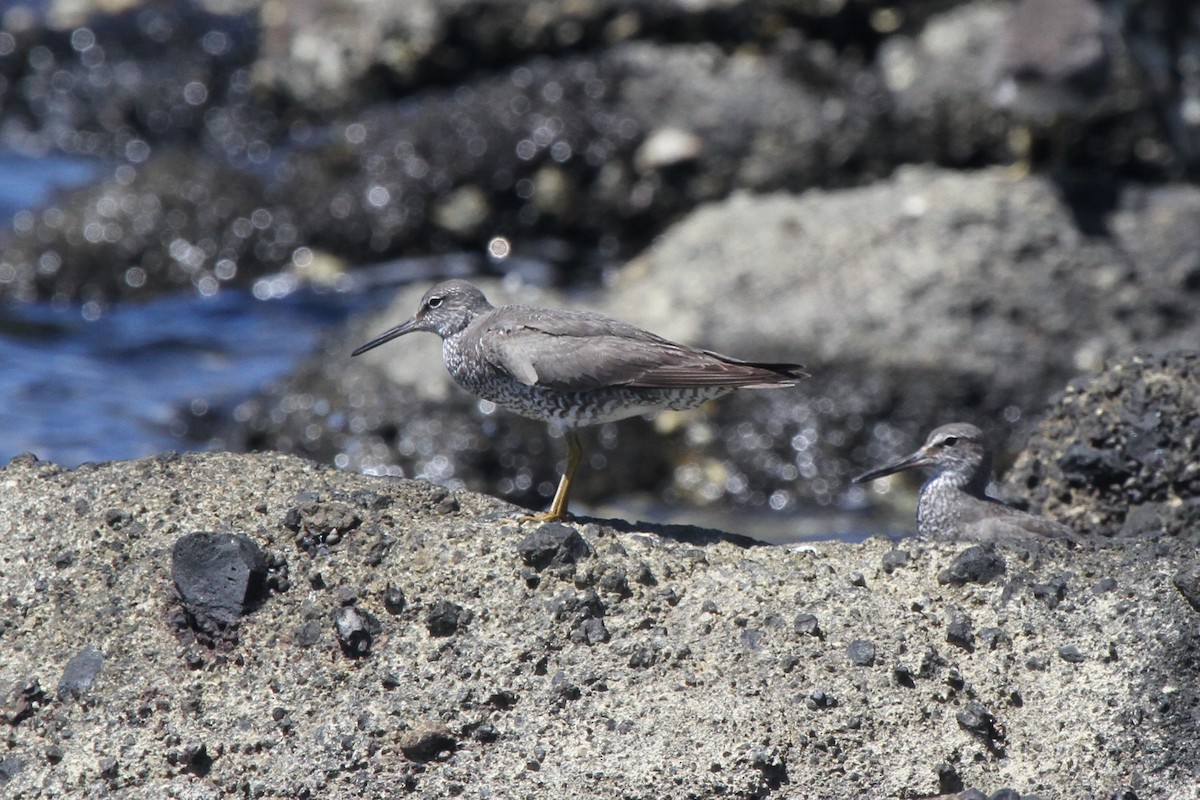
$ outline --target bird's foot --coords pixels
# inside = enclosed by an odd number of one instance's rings
[[[543,513],[529,514],[523,515],[512,521],[518,524],[563,522],[573,519],[573,515],[564,511],[556,512],[552,510]]]

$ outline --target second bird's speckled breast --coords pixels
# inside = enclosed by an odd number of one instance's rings
[[[526,417],[555,423],[568,427],[579,427],[604,423],[663,410],[683,410],[693,408],[707,401],[731,393],[733,389],[726,387],[706,387],[675,389],[657,389],[622,387],[611,387],[585,392],[566,392],[522,383],[503,370],[475,359],[467,359],[451,340],[447,339],[444,345],[444,359],[451,376],[462,388],[503,408]]]

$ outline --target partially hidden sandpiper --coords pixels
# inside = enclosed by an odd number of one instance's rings
[[[741,388],[788,387],[807,375],[799,364],[749,362],[675,343],[629,324],[593,313],[512,305],[495,308],[475,285],[460,279],[437,284],[425,294],[414,317],[358,347],[353,357],[410,332],[433,332],[443,339],[443,360],[454,381],[468,391],[520,415],[562,426],[568,445],[567,463],[548,513],[526,516],[522,521],[553,521],[565,519],[572,480],[583,454],[575,429],[667,409],[686,410]]]
[[[921,488],[917,512],[918,534],[932,538],[989,541],[1035,537],[1077,539],[1073,531],[1060,523],[1010,507],[988,496],[985,491],[991,478],[992,454],[979,427],[966,423],[952,423],[936,428],[917,451],[896,461],[855,478],[853,483],[862,483],[910,469],[931,469],[934,473]]]

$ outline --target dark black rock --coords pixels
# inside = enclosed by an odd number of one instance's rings
[[[418,728],[401,734],[398,744],[402,753],[411,761],[424,762],[432,760],[444,752],[452,752],[456,749],[457,741],[451,732],[445,727],[437,725]]]
[[[1035,671],[1045,671],[1049,665],[1047,661],[1044,657],[1036,655],[1031,655],[1025,662],[1026,667]]]
[[[58,685],[56,694],[61,699],[78,698],[84,695],[94,683],[103,665],[104,659],[103,653],[91,645],[88,645],[68,661]]]
[[[1067,595],[1068,589],[1068,584],[1066,576],[1056,576],[1045,583],[1031,584],[1030,589],[1034,597],[1044,601],[1050,609],[1057,608]]]
[[[590,618],[583,621],[572,633],[571,638],[573,642],[586,644],[590,646],[608,641],[610,637],[609,633],[602,619],[596,618]]]
[[[1002,788],[991,795],[989,800],[1021,800],[1021,794],[1014,789],[1006,788]]]
[[[961,609],[952,607],[946,635],[946,642],[969,651],[974,650],[975,635],[973,631],[971,618]]]
[[[481,743],[488,744],[497,741],[500,737],[500,732],[492,723],[486,722],[476,727],[472,734],[475,740]]]
[[[872,666],[875,661],[876,649],[873,642],[866,640],[853,640],[847,647],[846,654],[852,665],[859,666]]]
[[[798,635],[805,636],[823,637],[820,629],[817,617],[810,613],[799,613],[793,621],[793,629]]]
[[[979,638],[983,641],[989,651],[995,650],[1002,645],[1007,644],[1011,644],[1011,638],[1003,629],[996,627],[987,627],[980,630],[978,633]]]
[[[452,635],[467,624],[473,616],[472,612],[448,600],[440,600],[431,604],[426,613],[425,624],[430,635],[439,637]]]
[[[590,588],[576,595],[568,592],[561,595],[555,599],[554,603],[556,619],[580,621],[604,616],[606,612],[606,607],[603,601],[595,590]]]
[[[192,741],[181,747],[173,748],[167,752],[166,757],[168,763],[179,766],[183,771],[200,776],[205,776],[210,772],[213,761],[212,756],[208,753],[206,744],[202,741]]]
[[[402,589],[396,585],[389,584],[385,591],[383,598],[383,602],[385,607],[388,612],[394,615],[399,615],[404,610],[406,603],[405,595]]]
[[[337,639],[344,654],[354,659],[369,655],[374,639],[382,630],[380,623],[374,616],[353,606],[342,606],[335,610],[333,617]]]
[[[557,703],[560,704],[577,700],[582,696],[582,691],[580,687],[574,683],[562,672],[558,672],[551,678],[551,686]]]
[[[986,584],[996,577],[1004,573],[1006,569],[1006,561],[996,550],[994,544],[989,544],[971,546],[959,554],[948,568],[939,573],[938,580],[941,584],[961,585],[968,583]]]
[[[970,701],[963,710],[956,714],[956,719],[959,725],[965,730],[985,741],[991,746],[998,742],[1002,742],[1005,738],[1003,731],[994,715],[977,701]]]
[[[1073,383],[1057,397],[1006,480],[1006,484],[1030,499],[1032,507],[1058,519],[1072,519],[1077,529],[1108,536],[1166,533],[1200,541],[1200,471],[1196,466],[1195,443],[1200,437],[1200,353],[1194,351],[1182,351],[1160,356],[1128,355],[1109,361],[1101,372]],[[1193,302],[1176,286],[1173,300],[1165,296],[1162,302]],[[1160,266],[1167,271],[1180,262],[1176,256]]]
[[[540,571],[548,567],[559,567],[574,563],[592,554],[592,549],[574,528],[558,523],[542,524],[518,543],[517,551],[524,563]]]
[[[938,794],[943,795],[947,795],[957,793],[963,791],[963,781],[957,770],[952,764],[946,763],[940,763],[935,768],[938,776],[939,790]]]
[[[624,598],[629,597],[631,593],[626,570],[620,567],[608,567],[603,572],[597,584],[598,588]]]
[[[890,574],[899,568],[906,566],[910,560],[910,554],[907,550],[899,549],[894,549],[884,554],[882,558],[882,567],[886,573]]]
[[[1195,611],[1200,612],[1200,562],[1191,562],[1175,573],[1172,579],[1174,585]]]
[[[1086,656],[1081,652],[1077,646],[1073,645],[1065,645],[1058,648],[1058,653],[1061,658],[1069,663],[1081,663],[1086,660]]]
[[[838,701],[834,696],[823,689],[815,689],[809,695],[806,701],[807,707],[813,710],[834,708],[838,705]]]
[[[172,552],[172,575],[179,598],[187,614],[189,624],[199,631],[211,635],[216,634],[233,625],[260,603],[265,595],[266,559],[257,544],[246,535],[197,532],[182,537],[176,542]]]
[[[25,765],[23,760],[16,756],[8,756],[0,759],[0,784],[6,782],[17,775],[23,769]]]
[[[915,688],[915,683],[914,676],[911,669],[906,665],[902,664],[898,664],[893,667],[893,676],[898,685],[908,688]]]
[[[317,621],[313,620],[309,620],[299,625],[296,629],[293,639],[297,646],[306,648],[313,646],[320,640],[321,632],[321,627]]]

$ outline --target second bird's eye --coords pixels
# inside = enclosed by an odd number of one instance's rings
[[[945,438],[942,442],[942,446],[949,447],[954,445],[958,442],[958,437],[951,436]]]
[[[426,304],[428,308],[437,308],[441,306],[443,301],[441,297],[433,297],[428,300]]]

